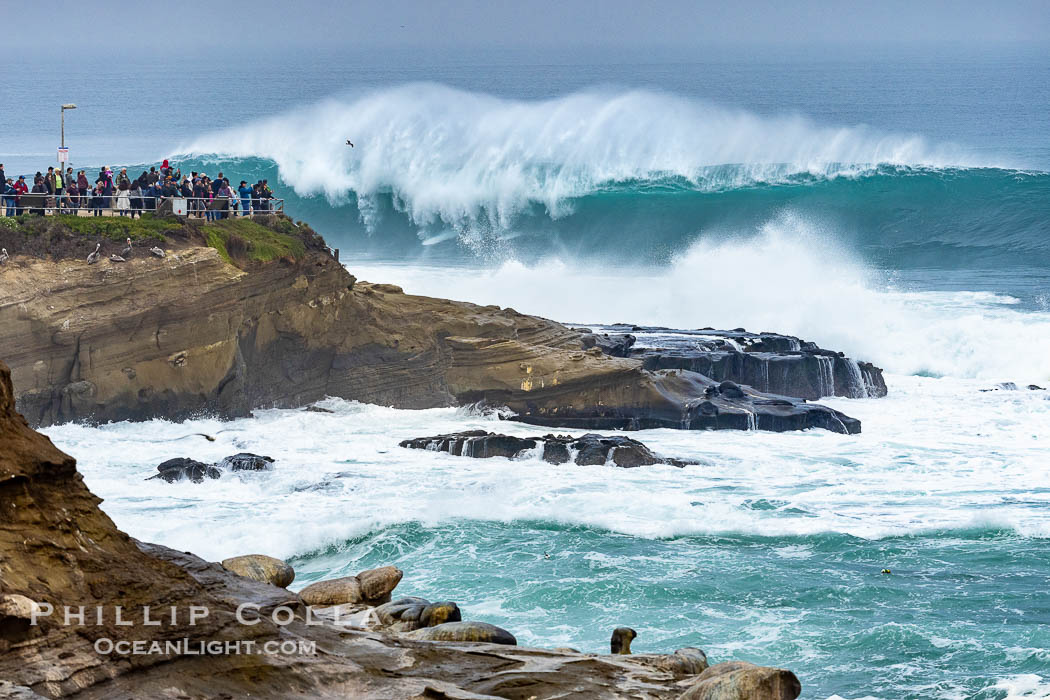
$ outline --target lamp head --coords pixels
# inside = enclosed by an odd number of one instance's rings
[[[68,104],[64,104],[60,107],[64,110],[69,109],[75,109],[78,107],[74,104],[70,103]]]

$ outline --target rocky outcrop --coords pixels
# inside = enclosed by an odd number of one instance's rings
[[[759,391],[811,400],[832,396],[855,398],[874,398],[886,396],[887,389],[881,369],[869,363],[852,359],[842,353],[821,348],[814,343],[791,336],[768,332],[750,333],[741,329],[729,331],[709,329],[689,331],[633,326],[620,326],[583,337],[583,347],[597,347],[612,357],[633,357],[642,360],[644,368],[651,370],[677,369],[697,372],[719,382],[727,380],[750,386]],[[646,334],[646,347],[634,348],[637,338],[626,330]]]
[[[802,399],[814,400],[835,396],[853,399],[886,397],[886,383],[880,368],[869,362],[858,361],[799,338],[773,333],[749,333],[743,330],[717,331],[708,328],[698,331],[672,331],[667,328],[645,328],[630,325],[630,331],[651,334],[646,347],[632,348],[625,355],[617,339],[630,339],[628,347],[634,346],[634,335],[604,333],[606,340],[600,347],[610,347],[614,357],[632,357],[642,360],[646,369],[687,369],[720,382],[726,380],[751,386],[767,393]]]
[[[240,453],[226,457],[215,465],[221,471],[267,471],[272,469],[275,460],[268,456],[257,455],[252,453]]]
[[[222,473],[214,466],[195,460],[187,458],[173,458],[163,462],[157,466],[158,473],[146,480],[161,479],[169,483],[186,480],[196,483],[201,483],[206,479],[219,479]]]
[[[260,471],[272,469],[275,460],[269,457],[247,453],[239,453],[225,458],[216,464],[208,464],[188,458],[175,458],[167,460],[157,466],[158,473],[146,480],[161,479],[169,483],[186,480],[196,483],[201,483],[206,479],[219,479],[225,471]]]
[[[412,698],[641,697],[668,699],[678,697],[697,669],[695,654],[685,664],[674,655],[603,656],[509,646],[513,634],[481,623],[456,621],[448,603],[427,604],[434,625],[409,633],[359,628],[315,618],[308,624],[305,603],[293,593],[183,552],[139,542],[122,533],[99,508],[99,499],[89,492],[72,458],[64,454],[16,413],[8,369],[0,363],[0,679],[0,692],[16,697],[73,697],[91,699],[210,697]],[[182,654],[169,650],[184,640],[232,645],[291,644],[280,654],[240,653]],[[355,576],[362,591],[375,596],[401,574],[386,567]],[[155,653],[106,652],[108,643],[157,644]],[[62,619],[67,608],[75,614],[82,606],[87,612],[86,624]],[[24,622],[34,609],[42,613],[35,626]],[[248,611],[252,625],[238,621],[238,612]],[[208,611],[190,623],[191,609]]]
[[[661,427],[789,430],[819,427],[854,433],[860,424],[823,407],[782,403],[783,398],[750,391],[743,398],[715,397],[701,411],[699,398],[715,383],[691,370],[646,369],[644,358],[612,356],[630,349],[625,343],[598,343],[585,350],[584,333],[509,309],[407,295],[393,285],[360,283],[326,252],[310,246],[300,257],[283,257],[241,269],[212,248],[186,245],[161,258],[140,255],[119,266],[92,266],[75,259],[49,260],[28,257],[0,268],[0,327],[0,355],[10,363],[18,388],[18,408],[37,426],[72,420],[102,421],[162,417],[175,420],[206,412],[222,417],[247,416],[254,407],[300,407],[330,396],[406,408],[449,406],[481,401],[509,408],[527,423],[589,429]]]
[[[621,436],[610,437],[594,434],[586,434],[578,438],[565,435],[549,435],[523,438],[493,433],[481,430],[476,430],[401,441],[400,447],[445,452],[458,456],[481,458],[499,457],[518,458],[540,447],[537,453],[543,460],[552,464],[563,464],[571,461],[578,465],[601,465],[610,464],[620,467],[633,467],[648,466],[659,463],[683,466],[697,463],[689,460],[661,457],[653,453],[641,442]]]

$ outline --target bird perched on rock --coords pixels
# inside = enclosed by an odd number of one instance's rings
[[[150,248],[150,253],[155,256],[161,258],[165,258],[165,251],[155,245],[154,247]]]
[[[119,263],[127,262],[125,258],[115,254],[114,254],[109,257],[110,262]]]
[[[126,247],[121,251],[120,255],[126,259],[130,257],[132,253],[132,243],[130,237],[126,239]]]
[[[6,248],[0,248],[0,264],[4,264],[9,258],[8,252]]]
[[[95,250],[87,256],[86,262],[89,264],[93,264],[99,262],[100,258],[101,243],[98,243]]]
[[[631,628],[625,627],[618,627],[613,631],[610,643],[611,654],[630,655],[631,651],[630,645],[632,640],[637,637],[636,631]]]

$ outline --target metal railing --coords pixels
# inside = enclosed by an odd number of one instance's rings
[[[56,196],[38,193],[20,194],[4,194],[0,200],[0,216],[16,216],[26,214],[49,215],[59,214],[85,216],[133,216],[149,213],[171,214],[209,220],[280,213],[284,212],[284,198],[255,198],[225,197],[203,198],[174,196],[170,197],[129,197],[127,209],[121,207],[117,196],[98,196],[93,194]],[[244,210],[246,200],[249,206]]]

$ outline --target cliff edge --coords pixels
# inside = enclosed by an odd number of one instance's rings
[[[478,402],[508,407],[523,421],[543,425],[591,429],[666,427],[789,430],[819,427],[842,433],[860,432],[860,422],[819,405],[712,380],[688,368],[647,367],[645,358],[617,356],[588,342],[588,333],[509,309],[404,294],[398,286],[358,282],[307,225],[271,216],[264,225],[248,221],[147,225],[127,261],[111,261],[105,255],[123,231],[63,232],[59,221],[43,231],[21,231],[13,260],[0,267],[0,356],[12,367],[18,409],[36,426],[72,421],[175,419],[206,413],[227,417],[245,416],[256,407],[296,407],[329,396],[405,408],[428,408]],[[102,261],[91,265],[78,255],[102,244]],[[148,252],[148,243],[164,250],[159,256]]]

